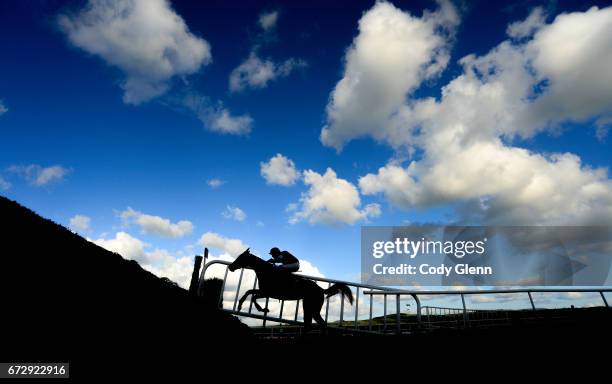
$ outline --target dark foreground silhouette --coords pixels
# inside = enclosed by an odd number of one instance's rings
[[[39,216],[25,207],[0,196],[0,218],[2,225],[0,240],[0,289],[2,300],[2,339],[0,343],[0,361],[76,361],[93,363],[102,358],[117,359],[121,356],[133,359],[144,356],[187,358],[191,354],[190,347],[206,345],[209,350],[238,342],[248,343],[251,338],[251,330],[236,318],[217,309],[217,301],[189,296],[187,292],[169,280],[160,278],[143,269],[134,261],[129,261],[92,243],[61,226]],[[209,292],[213,295],[220,285],[211,280]]]
[[[266,297],[284,300],[302,300],[305,332],[310,330],[313,318],[322,327],[326,326],[325,320],[321,317],[320,312],[326,296],[329,297],[340,293],[353,305],[353,296],[351,290],[346,284],[336,283],[324,290],[312,280],[296,275],[280,271],[271,264],[250,253],[250,248],[241,253],[228,268],[232,272],[241,268],[255,270],[260,288],[248,290],[240,299],[238,308],[239,312],[245,300],[249,295],[253,295],[253,303],[260,312],[269,312],[257,303],[257,299]]]
[[[451,361],[471,360],[480,368],[488,356],[503,364],[516,359],[535,362],[554,355],[590,358],[607,346],[612,338],[612,312],[603,308],[577,309],[571,318],[561,321],[546,321],[534,323],[518,321],[510,327],[494,329],[471,329],[399,336],[357,335],[329,330],[325,337],[315,332],[297,339],[258,340],[253,337],[250,329],[233,317],[216,309],[221,280],[205,281],[205,289],[210,296],[195,298],[167,279],[161,279],[142,269],[137,263],[105,250],[13,201],[0,196],[0,283],[2,331],[0,337],[0,362],[29,361],[70,362],[72,377],[105,377],[117,381],[124,374],[158,376],[163,372],[174,377],[188,372],[198,374],[201,380],[233,372],[223,368],[229,365],[236,370],[236,359],[243,370],[265,361],[270,366],[270,357],[304,361],[315,358],[313,367],[333,359],[334,367],[347,367],[338,371],[345,375],[351,372],[379,375],[382,366],[416,370],[423,369],[424,364],[447,364]],[[274,374],[284,366],[295,376],[296,364],[274,364]],[[310,371],[319,377],[321,370],[299,369],[302,377]]]

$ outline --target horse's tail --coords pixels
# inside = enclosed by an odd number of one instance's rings
[[[330,288],[324,290],[324,292],[327,296],[328,297],[332,296],[338,293],[340,293],[349,301],[352,306],[353,302],[353,296],[352,292],[348,286],[346,284],[342,283],[336,283],[329,287]]]

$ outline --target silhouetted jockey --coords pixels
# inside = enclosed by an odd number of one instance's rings
[[[269,253],[272,257],[268,262],[275,264],[277,270],[282,271],[289,272],[297,272],[300,266],[297,258],[287,251],[280,251],[280,249],[276,247],[271,249]]]

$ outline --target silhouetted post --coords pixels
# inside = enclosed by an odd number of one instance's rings
[[[199,280],[199,273],[202,262],[203,257],[198,255],[199,256],[195,256],[194,268],[193,269],[191,280],[189,288],[189,293],[192,297],[197,295],[198,284]]]

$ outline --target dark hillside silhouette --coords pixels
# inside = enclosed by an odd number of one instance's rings
[[[437,357],[429,362],[439,362],[440,348],[451,351],[443,357],[471,358],[515,351],[538,358],[552,351],[567,351],[574,347],[578,351],[593,351],[611,339],[611,310],[603,308],[576,309],[569,318],[563,311],[550,310],[535,317],[552,317],[531,323],[520,319],[510,327],[445,331],[399,336],[361,336],[332,332],[325,337],[315,333],[294,340],[280,339],[254,340],[249,329],[234,317],[215,309],[221,282],[213,280],[206,283],[211,292],[211,297],[195,298],[169,280],[159,278],[141,268],[138,264],[95,245],[59,225],[4,197],[0,197],[0,218],[2,225],[0,240],[0,288],[2,293],[0,361],[70,361],[72,375],[77,377],[87,371],[89,375],[113,377],[117,369],[137,374],[155,374],[173,362],[196,372],[222,372],[220,365],[238,361],[252,366],[265,359],[270,366],[270,356],[291,356],[295,359],[334,359],[335,363],[355,364],[356,353],[385,353],[385,357],[404,362],[409,357],[411,363]],[[101,361],[117,363],[111,370],[100,370]],[[137,368],[131,365],[138,361],[142,364]],[[289,363],[292,370],[297,366]]]
[[[221,342],[231,344],[231,338],[240,338],[241,342],[249,341],[250,330],[234,317],[213,309],[200,299],[189,296],[188,292],[167,279],[159,278],[140,267],[137,262],[127,260],[90,242],[59,225],[4,197],[0,197],[0,218],[2,225],[0,240],[0,288],[2,292],[2,307],[3,328],[10,331],[3,337],[1,350],[3,361],[14,361],[17,356],[42,358],[50,357],[56,362],[61,355],[67,360],[87,359],[88,354],[110,347],[112,355],[127,354],[141,350],[150,351],[179,350],[192,342],[196,336],[201,343]]]

